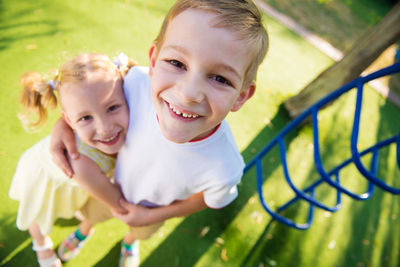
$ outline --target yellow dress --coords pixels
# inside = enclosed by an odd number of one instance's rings
[[[30,225],[35,221],[39,226],[42,234],[49,234],[54,223],[59,218],[72,218],[76,212],[83,206],[88,199],[89,195],[75,181],[64,174],[61,169],[55,165],[49,151],[50,135],[40,141],[32,147],[25,151],[19,160],[10,188],[9,194],[10,198],[19,201],[19,205],[16,224],[19,230],[27,230]],[[76,137],[78,149],[81,154],[85,155],[94,161],[106,175],[110,176],[115,166],[115,159],[83,143]]]

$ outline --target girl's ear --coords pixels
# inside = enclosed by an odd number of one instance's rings
[[[243,89],[240,93],[236,101],[233,105],[231,109],[231,111],[237,111],[242,107],[244,103],[254,95],[256,87],[256,84],[253,82],[251,82],[250,85]]]
[[[71,128],[71,129],[75,129],[72,127],[72,124],[70,120],[63,110],[61,110],[61,115],[62,117],[65,121]]]
[[[152,43],[149,50],[149,76],[151,77],[153,72],[153,68],[155,67],[155,65],[157,57],[157,46],[153,43]]]

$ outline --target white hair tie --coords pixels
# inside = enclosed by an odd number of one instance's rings
[[[50,86],[51,90],[55,90],[55,82],[53,80],[49,80],[48,82],[47,80],[47,84]]]
[[[127,55],[121,52],[114,60],[113,62],[117,67],[119,69],[124,68],[128,65],[129,59]]]

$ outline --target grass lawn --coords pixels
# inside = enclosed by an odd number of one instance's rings
[[[343,196],[343,208],[334,214],[317,210],[313,226],[308,231],[299,231],[271,221],[271,217],[263,210],[257,198],[255,174],[254,169],[244,176],[239,189],[239,198],[222,210],[206,210],[188,217],[169,220],[155,237],[141,243],[141,266],[360,266],[398,266],[400,262],[400,229],[399,198],[377,189],[371,200],[360,202]],[[20,91],[17,80],[24,71],[33,70],[45,73],[79,52],[99,52],[114,56],[123,51],[143,65],[147,65],[147,50],[173,0],[79,1],[44,0],[30,1],[2,0],[0,6],[0,102],[3,109],[0,118],[0,154],[2,179],[0,185],[0,266],[37,266],[35,255],[31,249],[31,240],[27,232],[18,231],[15,226],[17,203],[8,198],[8,189],[19,157],[23,151],[48,134],[59,113],[54,111],[42,132],[29,134],[24,131],[16,116],[20,109],[18,102]],[[253,99],[239,112],[231,114],[228,118],[245,160],[249,161],[273,136],[289,122],[286,112],[280,108],[281,102],[296,93],[319,73],[334,62],[294,33],[265,16],[271,40],[269,55],[261,67],[257,83],[258,89]],[[349,93],[320,113],[322,155],[328,169],[349,156],[349,138],[354,108],[354,93]],[[360,142],[361,149],[398,132],[400,127],[393,122],[399,115],[399,110],[371,89],[365,89]],[[115,266],[119,255],[120,241],[128,228],[114,219],[97,226],[94,236],[80,255],[64,266]],[[305,126],[287,139],[289,165],[297,186],[303,187],[317,178],[312,162],[312,138],[310,126]],[[271,206],[277,207],[293,196],[283,179],[278,153],[273,153],[264,163],[265,178],[264,189],[265,197]],[[332,3],[351,3],[365,7],[365,11],[352,18],[374,25],[390,8],[373,1],[338,1],[318,1]],[[395,165],[395,147],[382,151],[379,175],[395,185],[400,186],[394,179],[400,175]],[[58,245],[79,223],[75,220],[59,220],[51,236]],[[351,166],[342,177],[344,185],[361,193],[366,183]],[[300,202],[283,214],[298,221],[304,220],[307,207]],[[331,203],[335,194],[329,187],[322,187],[317,193],[317,197],[327,203]],[[347,16],[352,17],[354,13],[350,12]]]

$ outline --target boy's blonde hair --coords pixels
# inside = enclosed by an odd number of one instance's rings
[[[24,106],[26,113],[19,116],[22,122],[27,129],[33,130],[39,128],[44,124],[47,119],[47,108],[55,108],[57,105],[57,99],[55,91],[60,89],[65,84],[85,81],[89,73],[96,72],[100,72],[115,75],[121,80],[133,65],[134,66],[137,64],[133,61],[128,59],[128,63],[118,68],[106,55],[86,53],[77,56],[71,59],[61,66],[53,80],[47,81],[43,76],[36,72],[28,72],[22,75],[20,79],[20,83],[23,88],[22,94],[20,100],[21,104]],[[26,115],[32,111],[37,115],[37,120],[32,120]]]
[[[262,17],[260,12],[252,0],[177,0],[177,2],[171,7],[164,20],[159,33],[154,42],[158,48],[157,53],[163,45],[169,23],[179,14],[188,9],[197,9],[217,14],[217,20],[214,26],[220,28],[225,28],[234,32],[240,40],[246,40],[248,43],[249,54],[253,59],[247,69],[245,76],[244,85],[246,86],[256,79],[257,69],[262,62],[268,50],[268,35],[262,23]]]

